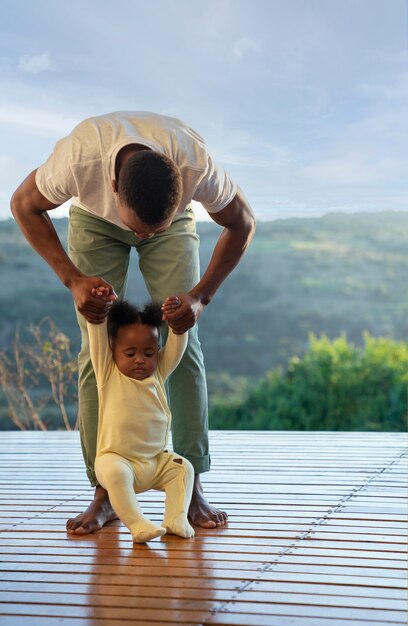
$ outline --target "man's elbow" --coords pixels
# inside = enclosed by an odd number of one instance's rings
[[[254,215],[251,210],[247,211],[245,215],[245,219],[243,221],[243,230],[245,233],[247,237],[248,241],[251,241],[255,233],[256,229],[256,220]]]
[[[57,205],[53,205],[45,198],[40,193],[35,182],[35,176],[36,170],[33,170],[14,192],[10,201],[10,206],[11,212],[16,221],[34,213],[40,213],[55,207]]]
[[[242,230],[246,235],[250,241],[255,233],[256,227],[256,221],[255,216],[249,204],[241,190],[238,190],[235,200],[237,203],[239,217],[238,221]]]
[[[13,216],[16,220],[21,213],[22,209],[22,204],[20,195],[17,189],[13,194],[11,198],[10,205],[10,209]]]
[[[23,193],[18,188],[14,193],[11,199],[10,203],[10,207],[11,213],[15,220],[18,225],[22,228],[30,221],[34,213],[37,213],[36,206],[32,202],[30,196]]]
[[[256,220],[254,215],[251,211],[250,222],[250,229],[252,236],[253,236],[256,230]]]

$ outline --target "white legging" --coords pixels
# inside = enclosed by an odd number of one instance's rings
[[[176,454],[165,451],[155,457],[130,461],[115,453],[106,453],[96,457],[95,466],[95,471],[99,482],[108,492],[111,504],[117,515],[134,536],[138,532],[141,522],[148,521],[141,510],[136,494],[152,489],[165,491],[165,513],[163,526],[173,532],[173,528],[178,528],[181,522],[189,527],[187,519],[187,513],[191,499],[194,480],[194,468],[188,460]]]

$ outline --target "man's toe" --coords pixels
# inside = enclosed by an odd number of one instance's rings
[[[71,534],[73,534],[75,533],[77,528],[78,528],[78,524],[73,524],[69,526],[71,527],[67,527],[67,532]]]
[[[201,516],[203,517],[198,517],[194,519],[190,518],[189,518],[192,524],[205,528],[215,528],[217,524],[216,523],[215,521],[211,519],[206,516]]]
[[[85,534],[90,534],[102,528],[102,524],[101,524],[99,519],[97,518],[95,519],[90,519],[92,520],[82,522],[77,528],[76,530],[76,534],[84,535]]]
[[[208,519],[200,522],[199,525],[204,528],[215,528],[217,525],[215,521],[210,519]]]

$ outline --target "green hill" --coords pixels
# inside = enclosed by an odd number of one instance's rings
[[[210,372],[219,367],[237,375],[256,376],[279,364],[285,364],[290,356],[303,354],[307,347],[308,335],[311,331],[318,335],[325,332],[331,339],[345,332],[350,340],[362,345],[362,334],[365,329],[375,336],[388,336],[397,339],[408,339],[408,213],[385,212],[378,214],[359,214],[355,215],[331,214],[321,218],[280,220],[259,224],[254,241],[241,265],[222,288],[203,318],[201,328]],[[212,224],[202,224],[200,231],[205,261],[215,239]]]
[[[255,238],[244,259],[220,290],[201,318],[201,335],[212,391],[216,391],[222,372],[234,377],[243,376],[255,380],[277,365],[285,365],[291,356],[301,356],[308,347],[308,333],[326,333],[331,339],[345,332],[349,340],[361,345],[363,330],[375,335],[407,340],[408,331],[408,212],[384,212],[375,214],[330,214],[322,218],[277,220],[258,224]],[[29,246],[13,220],[0,222],[0,265],[3,277],[2,296],[0,303],[0,340],[3,347],[10,344],[16,327],[38,322],[45,316],[50,316],[73,341],[74,349],[78,348],[79,338],[70,294],[60,283],[48,266]],[[214,223],[199,223],[202,269],[206,266],[220,230]],[[141,302],[147,298],[144,286],[137,269],[137,259],[133,255],[127,296]],[[66,243],[67,219],[54,221],[63,242]]]

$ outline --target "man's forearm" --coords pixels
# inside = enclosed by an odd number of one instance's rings
[[[55,272],[65,286],[69,287],[73,279],[82,275],[78,269],[69,258],[61,243],[50,218],[46,212],[25,214],[21,213],[12,206],[12,211],[16,221],[27,240],[36,252],[42,256]]]
[[[205,306],[209,303],[220,286],[227,277],[240,261],[252,239],[255,231],[255,222],[248,219],[248,223],[237,228],[225,228],[221,234],[215,247],[208,267],[200,281],[189,293],[199,299]]]

